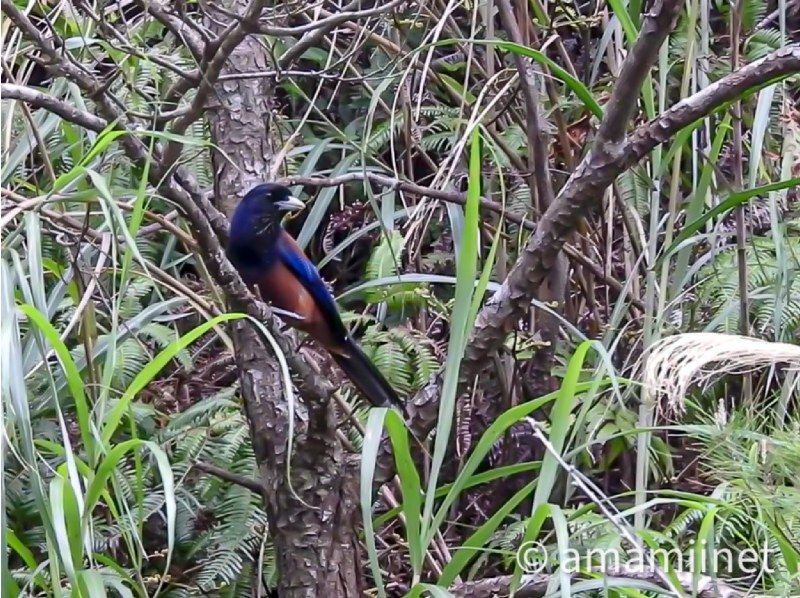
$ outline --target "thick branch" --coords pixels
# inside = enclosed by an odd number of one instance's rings
[[[678,103],[653,120],[639,127],[628,139],[619,162],[622,168],[619,172],[639,161],[658,145],[671,139],[678,131],[711,113],[749,91],[760,87],[774,80],[786,77],[800,72],[800,43],[794,43],[777,50],[758,60],[744,66]]]
[[[674,27],[681,10],[682,3],[675,0],[656,0],[645,18],[638,38],[623,64],[609,100],[605,107],[605,113],[599,128],[595,146],[607,142],[614,143],[622,141],[630,121],[638,108],[637,101],[643,83],[657,58],[660,47]]]
[[[489,355],[500,347],[508,332],[528,308],[562,248],[566,238],[586,212],[599,203],[605,190],[616,177],[638,161],[659,144],[665,142],[686,126],[707,115],[746,91],[790,74],[800,72],[800,45],[794,44],[776,51],[732,74],[681,102],[651,122],[641,126],[624,144],[612,143],[616,150],[611,152],[599,138],[542,218],[520,257],[500,289],[487,303],[479,314],[462,363],[461,375],[462,385],[474,379],[483,369]],[[426,437],[435,422],[438,406],[437,385],[442,381],[437,377],[417,394],[409,406],[411,426],[418,437]],[[376,472],[376,479],[390,479],[394,466],[388,456],[391,450],[387,447]],[[672,23],[680,5],[673,1],[665,9],[674,16],[667,22]],[[606,110],[605,118],[628,111],[621,107]],[[641,58],[642,53],[633,48],[626,61]],[[659,46],[670,32],[666,29],[659,34]],[[651,32],[644,43],[649,46],[656,43]],[[647,69],[636,67],[641,79],[646,77]],[[652,31],[647,21],[642,31]],[[664,21],[651,13],[647,18]],[[647,51],[647,55],[655,56],[658,51]],[[629,83],[638,91],[641,84]],[[615,132],[613,127],[605,130]]]
[[[562,190],[553,205],[546,211],[520,257],[501,288],[480,313],[462,365],[462,380],[470,380],[482,370],[486,355],[497,349],[514,323],[527,309],[553,264],[567,237],[587,211],[599,203],[605,190],[616,177],[651,151],[655,146],[668,140],[684,127],[703,117],[748,90],[780,77],[800,71],[800,45],[795,44],[779,50],[731,74],[673,107],[653,121],[641,126],[625,144],[610,142],[618,151],[611,150],[599,139]]]
[[[656,4],[655,8],[647,15],[638,39],[623,65],[620,77],[620,84],[616,86],[600,126],[600,131],[592,149],[567,182],[553,203],[543,215],[536,229],[500,290],[480,312],[462,364],[461,377],[462,385],[471,380],[483,370],[487,361],[486,357],[499,348],[507,333],[528,309],[531,301],[536,296],[551,271],[557,264],[558,257],[566,238],[575,228],[587,209],[624,168],[620,167],[612,174],[608,166],[620,155],[619,146],[626,127],[636,108],[635,102],[631,102],[631,97],[636,97],[662,44],[676,21],[682,5],[679,0],[665,0]],[[605,171],[610,175],[599,180],[594,171]]]

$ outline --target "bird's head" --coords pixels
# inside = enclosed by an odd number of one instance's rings
[[[236,207],[231,222],[231,235],[243,238],[261,237],[273,235],[280,225],[283,213],[301,210],[304,206],[303,202],[291,195],[289,189],[281,185],[273,183],[264,183],[250,189]]]
[[[290,190],[285,186],[274,183],[264,183],[256,186],[249,190],[242,200],[240,205],[246,208],[253,213],[271,213],[279,215],[282,212],[287,212],[298,211],[304,207],[303,202],[291,195]]]

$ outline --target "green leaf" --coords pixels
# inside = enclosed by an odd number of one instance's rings
[[[558,392],[553,392],[533,400],[518,405],[502,413],[487,429],[473,448],[467,461],[441,503],[431,528],[435,530],[444,521],[451,506],[465,487],[496,441],[512,425],[557,398]],[[578,383],[575,387],[576,394],[594,388],[597,381]],[[608,385],[611,381],[601,380],[600,385]]]
[[[469,319],[473,294],[479,247],[479,211],[481,192],[481,173],[480,130],[476,127],[472,134],[470,153],[468,186],[465,210],[465,221],[461,244],[461,250],[456,257],[456,283],[454,307],[451,320],[451,328],[443,380],[432,462],[427,490],[423,516],[423,536],[425,546],[429,545],[436,531],[431,519],[433,512],[437,479],[447,451],[457,395],[458,378],[468,336],[468,330],[473,326]]]
[[[800,185],[800,177],[795,177],[790,179],[776,182],[731,194],[726,199],[694,221],[684,226],[682,230],[676,237],[672,243],[664,252],[657,265],[672,254],[677,248],[695,233],[708,221],[720,215],[728,212],[746,202],[753,197],[775,191],[790,188]]]
[[[531,461],[522,463],[499,467],[467,477],[466,483],[462,489],[466,489],[496,480],[522,473],[539,469],[541,464],[539,461]],[[379,516],[374,519],[374,527],[380,527],[396,516],[402,511],[401,506],[390,510]],[[446,484],[437,489],[435,497],[440,498],[447,495],[454,484]]]
[[[554,450],[562,453],[571,421],[570,415],[577,402],[577,391],[579,379],[587,352],[593,346],[593,341],[584,341],[576,349],[567,367],[566,373],[559,390],[549,419],[550,423],[548,439]],[[544,457],[532,508],[535,510],[539,505],[547,503],[560,466],[556,456],[548,450]]]
[[[56,543],[61,561],[72,584],[77,586],[76,568],[70,538],[70,516],[67,504],[67,495],[73,493],[70,485],[65,483],[65,479],[61,475],[56,475],[51,479],[49,497]]]
[[[447,587],[451,585],[464,568],[479,550],[480,551],[505,518],[530,494],[536,484],[536,480],[530,482],[517,492],[507,501],[483,524],[465,540],[463,544],[454,553],[451,560],[445,567],[438,581],[439,585]]]
[[[548,67],[554,77],[560,80],[576,94],[582,101],[586,107],[591,112],[598,118],[603,118],[603,110],[599,104],[595,99],[592,93],[582,82],[571,75],[571,74],[541,52],[525,46],[511,42],[492,40],[470,40],[474,43],[480,43],[493,44],[501,49],[530,58]]]
[[[387,408],[374,408],[369,411],[369,416],[365,429],[361,455],[360,480],[360,499],[364,529],[364,535],[369,562],[379,597],[385,598],[386,594],[378,559],[372,516],[372,505],[373,499],[372,492],[375,467],[380,446],[384,420],[388,412]]]
[[[67,347],[61,340],[57,331],[44,315],[32,305],[22,304],[18,308],[33,323],[39,328],[55,351],[65,375],[71,393],[74,400],[75,409],[82,440],[85,446],[90,463],[93,459],[95,440],[91,432],[89,421],[89,407],[87,398],[84,391],[84,384],[79,371]]]
[[[167,455],[155,442],[135,438],[123,442],[113,447],[99,465],[86,493],[83,527],[87,529],[91,519],[91,514],[98,502],[100,497],[106,493],[106,483],[115,472],[122,458],[140,448],[145,448],[149,450],[155,460],[163,484],[165,501],[167,526],[167,553],[165,567],[165,575],[169,568],[174,548],[176,516],[177,509],[173,474]]]

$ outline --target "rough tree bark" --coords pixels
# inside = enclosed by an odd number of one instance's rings
[[[305,405],[299,405],[292,454],[288,453],[290,411],[284,394],[280,369],[273,353],[267,348],[250,322],[235,325],[236,360],[240,375],[242,397],[250,424],[255,454],[259,467],[270,534],[276,550],[279,594],[283,596],[354,596],[359,594],[361,567],[356,533],[358,501],[358,469],[337,438],[332,413],[328,405],[307,401]],[[217,82],[206,108],[214,150],[212,156],[215,174],[215,193],[217,206],[229,216],[241,196],[254,184],[268,180],[274,156],[270,127],[273,105],[272,82],[269,78],[225,78],[238,73],[267,70],[271,59],[265,46],[254,36],[248,36],[234,49],[222,70],[222,80]],[[250,3],[242,0],[229,0],[221,4],[231,13],[243,15]],[[205,23],[215,34],[221,34],[228,19],[222,12]]]

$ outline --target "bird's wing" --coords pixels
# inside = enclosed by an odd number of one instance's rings
[[[347,336],[347,331],[342,322],[334,299],[320,276],[318,271],[311,261],[307,258],[300,247],[287,232],[281,230],[276,247],[276,251],[280,260],[297,278],[303,286],[311,295],[324,316],[334,335],[339,336],[343,341]]]

